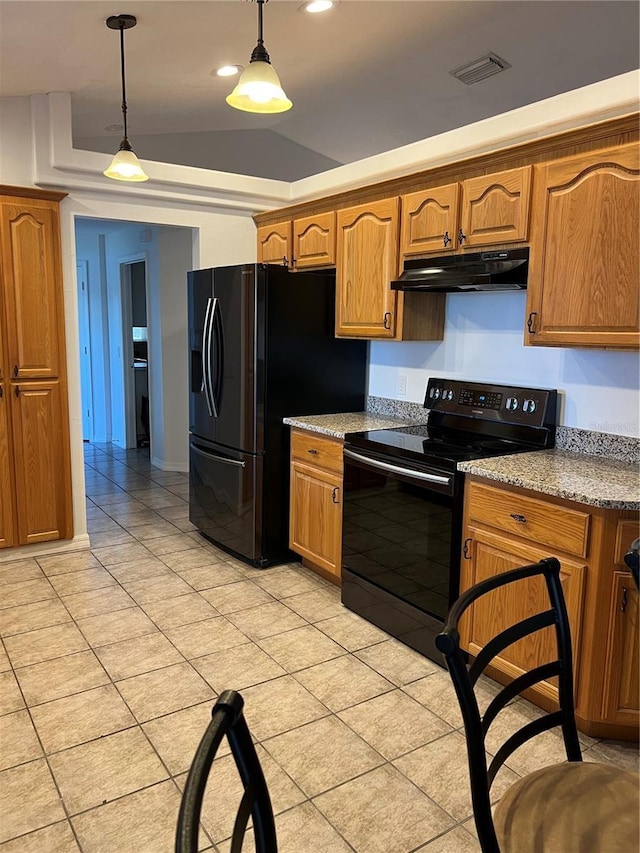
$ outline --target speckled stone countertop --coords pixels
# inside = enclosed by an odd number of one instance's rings
[[[638,466],[614,459],[555,449],[525,453],[459,463],[458,470],[500,482],[598,507],[636,510],[640,509],[640,478]]]
[[[342,439],[347,433],[364,431],[369,430],[397,428],[420,423],[414,419],[394,417],[379,415],[368,412],[361,412],[357,413],[344,413],[283,418],[283,422],[288,425]],[[425,423],[427,412],[425,411],[423,423]]]

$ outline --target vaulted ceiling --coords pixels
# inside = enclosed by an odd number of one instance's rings
[[[255,4],[238,0],[129,0],[121,6],[102,0],[19,0],[1,0],[0,5],[0,96],[20,96],[53,91],[72,92],[74,145],[113,154],[122,134],[104,128],[121,122],[119,36],[104,25],[109,14],[136,14],[139,25],[125,34],[130,137],[139,157],[291,180],[388,150],[639,67],[639,4],[631,0],[536,0],[343,0],[332,12],[314,16],[300,11],[301,0],[272,0],[264,7],[265,43],[294,108],[276,116],[251,115],[234,110],[224,102],[234,82],[211,75],[223,63],[247,64],[256,40],[257,12]],[[491,51],[512,65],[505,72],[468,87],[448,72]]]

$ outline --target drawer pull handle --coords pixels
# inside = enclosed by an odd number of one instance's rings
[[[627,607],[628,601],[628,591],[626,587],[623,587],[622,601],[621,602],[620,610],[623,614],[625,612]]]
[[[391,313],[387,311],[384,315],[383,320],[383,325],[384,329],[389,330],[391,329]]]
[[[521,514],[511,513],[510,516],[513,520],[517,522],[522,524],[526,523],[526,516],[525,516]]]
[[[318,454],[318,450],[316,449],[308,449],[308,453],[313,455],[317,455]]]
[[[339,504],[339,499],[338,501],[337,496],[339,491],[339,487],[334,487],[332,493],[332,502],[335,504]]]
[[[463,550],[464,560],[470,560],[471,556],[469,546],[472,541],[471,537],[464,540]]]

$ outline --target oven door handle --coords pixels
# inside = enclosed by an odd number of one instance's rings
[[[407,476],[413,479],[447,485],[451,484],[451,477],[433,474],[428,473],[396,466],[355,453],[352,450],[344,449],[344,456],[367,464],[371,467]]]

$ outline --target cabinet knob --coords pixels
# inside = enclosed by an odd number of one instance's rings
[[[470,560],[471,556],[469,547],[472,541],[471,537],[464,540],[463,551],[463,555],[465,560]]]
[[[15,386],[14,391],[16,399],[17,398],[19,397],[20,391],[19,386]]]
[[[458,232],[458,241],[461,246],[466,238],[466,236],[464,233],[462,228],[460,228]]]
[[[449,236],[448,232],[447,230],[444,234],[443,239],[444,247],[446,248],[448,244],[452,242],[452,240]]]
[[[286,256],[283,256],[282,261],[282,265],[286,267],[288,266],[288,260]]]
[[[313,455],[317,455],[318,454],[318,450],[316,449],[308,449],[308,453]]]
[[[16,363],[13,368],[13,376],[16,377],[18,376],[19,370],[19,369]]]
[[[524,524],[526,523],[526,516],[525,516],[521,514],[511,513],[510,516],[513,520],[519,523]]]
[[[628,602],[628,591],[626,587],[623,587],[623,591],[620,610],[623,614],[626,610]]]
[[[535,322],[534,318],[537,316],[537,312],[530,312],[527,322],[527,327],[530,334],[535,334]]]
[[[332,502],[335,504],[339,504],[339,500],[337,498],[339,490],[339,488],[338,487],[334,487],[332,493]]]
[[[385,329],[390,330],[391,326],[391,316],[392,316],[390,312],[386,312],[384,315],[383,321],[383,325]]]
[[[2,399],[4,394],[3,386],[0,385],[0,399]]]

